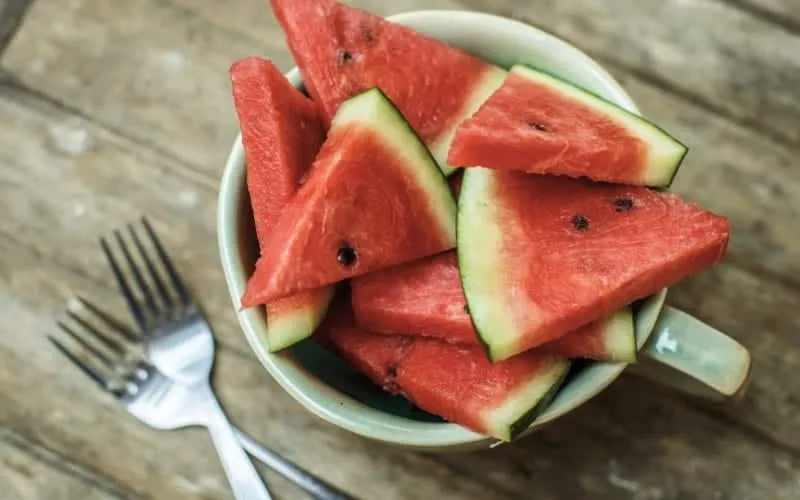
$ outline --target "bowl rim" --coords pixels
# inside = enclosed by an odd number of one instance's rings
[[[315,379],[287,352],[269,353],[265,346],[265,321],[260,308],[241,310],[239,300],[247,281],[240,257],[239,244],[239,213],[242,193],[245,188],[244,154],[240,134],[238,134],[226,161],[220,185],[217,212],[217,232],[220,257],[227,286],[240,325],[251,348],[268,372],[288,394],[312,413],[326,421],[361,436],[391,444],[431,450],[456,447],[469,447],[497,442],[494,438],[479,434],[452,423],[416,422],[383,412],[363,404]],[[551,44],[574,58],[605,85],[605,97],[635,113],[639,111],[632,99],[616,80],[601,66],[581,50],[565,41],[534,26],[496,15],[464,10],[417,10],[386,17],[390,21],[412,26],[427,22],[439,22],[457,25],[469,23],[499,23],[498,28],[508,32],[524,30],[527,37],[537,38],[543,43]],[[584,397],[553,411],[547,410],[534,422],[529,431],[555,419],[584,404],[617,379],[626,367],[625,363],[593,363],[603,367],[604,376]],[[657,315],[664,303],[666,289],[650,299],[649,307],[655,311],[643,326],[644,334],[637,336],[640,348],[653,328]],[[302,82],[298,68],[294,67],[284,75],[297,88]]]

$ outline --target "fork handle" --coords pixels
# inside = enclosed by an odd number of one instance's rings
[[[271,497],[262,479],[258,474],[253,464],[243,448],[231,424],[225,415],[217,399],[209,387],[201,389],[205,394],[206,406],[205,422],[228,479],[234,495],[237,500],[271,500]]]
[[[239,430],[234,428],[239,440],[248,453],[297,486],[317,500],[354,500],[354,498],[335,487],[318,478],[289,460],[270,449],[265,447]]]

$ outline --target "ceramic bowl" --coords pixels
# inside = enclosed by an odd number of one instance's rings
[[[221,183],[218,208],[218,239],[222,265],[233,304],[243,331],[252,349],[271,376],[296,400],[314,414],[335,425],[358,435],[390,444],[435,451],[472,449],[493,444],[496,440],[473,432],[455,424],[444,422],[415,408],[402,398],[385,393],[348,367],[343,361],[308,340],[277,354],[269,353],[265,345],[266,319],[262,308],[240,310],[240,298],[257,256],[256,240],[245,182],[245,163],[241,141],[237,138],[227,161]],[[505,68],[519,62],[537,66],[588,89],[633,112],[639,112],[631,98],[599,64],[570,44],[537,28],[509,19],[475,12],[457,11],[416,11],[389,17],[391,21],[409,26],[427,35],[461,48]],[[531,426],[529,432],[571,411],[604,389],[622,373],[627,365],[595,362],[582,365],[576,369],[550,405]],[[635,308],[637,342],[641,348],[652,330],[664,301],[665,291],[641,303]],[[299,89],[303,83],[296,67],[285,75]]]

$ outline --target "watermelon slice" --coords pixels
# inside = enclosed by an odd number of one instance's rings
[[[352,312],[347,308],[334,308],[318,331],[348,362],[390,392],[402,394],[420,408],[478,432],[510,442],[523,431],[547,405],[559,388],[569,369],[569,361],[551,356],[530,352],[496,364],[490,363],[479,346],[457,346],[419,337],[378,335],[359,329],[353,321]]]
[[[462,283],[472,319],[492,359],[501,360],[559,337],[569,331],[673,284],[720,261],[725,253],[729,236],[729,220],[686,203],[676,195],[641,187],[605,184],[559,176],[535,175],[478,168],[465,170],[459,202],[458,235],[458,253]]]
[[[377,336],[358,327],[353,319],[352,312],[346,301],[337,299],[328,315],[314,336],[315,340],[327,347],[331,347],[342,355],[348,362],[353,367],[389,392],[398,394],[399,390],[395,384],[396,368],[410,350],[414,339],[411,337],[395,335],[391,336]]]
[[[450,164],[464,166],[479,165],[495,169],[585,177],[600,181],[656,186],[666,186],[670,184],[687,151],[685,146],[653,124],[597,96],[550,75],[523,65],[513,67],[504,84],[484,103],[473,117],[461,124],[456,133],[448,158]]]
[[[423,35],[407,27],[390,22],[367,12],[330,0],[272,0],[273,9],[286,34],[288,44],[310,94],[320,105],[326,118],[330,121],[341,104],[349,98],[369,88],[378,87],[392,100],[428,147],[445,172],[452,171],[446,164],[446,157],[457,125],[472,114],[502,83],[506,72],[458,49]]]
[[[450,251],[433,257],[371,273],[351,281],[352,306],[359,326],[377,333],[416,335],[439,339],[448,343],[478,346],[480,342],[468,313],[460,279],[455,251]],[[633,319],[630,307],[626,307],[612,315],[580,328],[537,348],[560,357],[631,362],[636,361],[636,350]]]
[[[456,204],[445,178],[425,147],[398,111],[379,89],[372,89],[352,98],[340,107],[325,143],[306,180],[281,217],[273,232],[268,248],[264,249],[242,300],[247,305],[270,301],[302,290],[316,288],[382,268],[435,254],[455,247]]]
[[[266,246],[279,216],[297,189],[300,180],[311,164],[324,139],[324,129],[317,107],[294,88],[289,83],[270,61],[254,57],[249,57],[236,62],[231,66],[230,75],[235,106],[239,120],[246,160],[247,186],[252,206],[257,237],[261,248]],[[332,296],[333,288],[323,287],[266,303],[268,349],[273,352],[289,346],[311,335],[324,316]]]

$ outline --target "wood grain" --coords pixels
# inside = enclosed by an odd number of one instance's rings
[[[212,181],[172,161],[81,118],[12,88],[0,88],[0,113],[10,121],[0,126],[0,185],[4,186],[0,207],[7,216],[0,225],[0,232],[37,248],[56,264],[75,269],[113,292],[114,283],[98,244],[98,237],[137,219],[142,215],[148,215],[190,286],[201,294],[204,304],[211,313],[218,338],[226,345],[239,351],[250,353],[236,323],[234,311],[224,283],[218,257],[215,232],[216,191]]]
[[[754,16],[764,19],[764,20],[788,31],[796,33],[800,33],[800,4],[792,0],[723,0],[726,2]]]
[[[22,443],[11,434],[0,430],[0,482],[3,486],[4,498],[19,500],[64,500],[81,499],[90,500],[133,499],[134,496],[120,492],[106,489],[96,484],[89,478],[76,475],[73,471],[59,467],[50,460],[50,454],[45,450],[30,447],[28,443]]]
[[[235,58],[263,50],[277,52],[282,43],[275,37],[274,47],[259,47],[235,33],[215,28],[213,24],[168,3],[146,0],[116,4],[100,1],[67,2],[49,1],[35,4],[29,13],[26,25],[9,48],[4,59],[5,65],[32,88],[43,91],[58,101],[76,107],[88,116],[100,120],[146,146],[151,145],[164,150],[214,179],[218,178],[221,167],[237,131],[228,81],[228,68]],[[57,74],[64,78],[55,88],[46,81]]]

